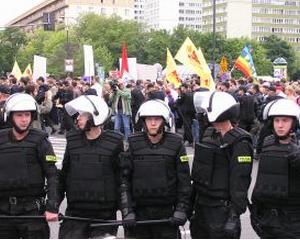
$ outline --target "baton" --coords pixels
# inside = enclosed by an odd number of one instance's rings
[[[100,223],[94,223],[90,224],[90,227],[94,227],[109,226],[120,226],[127,222],[125,221],[120,220],[117,220],[113,221],[105,223],[106,222]],[[144,225],[151,224],[166,223],[170,223],[170,220],[168,219],[163,219],[159,220],[146,220],[136,221],[136,225]]]
[[[66,216],[62,214],[59,213],[58,215],[58,219],[61,220],[71,220],[87,222],[104,223],[109,224],[113,223],[114,224],[117,222],[121,222],[122,225],[122,221],[112,220],[97,219],[93,218],[89,218],[70,216]],[[41,219],[45,219],[45,216],[43,215],[4,215],[0,215],[0,220],[3,219],[9,219],[7,220],[13,219],[26,220]]]

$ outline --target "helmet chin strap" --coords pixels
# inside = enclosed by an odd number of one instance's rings
[[[12,124],[14,129],[18,134],[22,134],[26,132],[26,130],[27,132],[30,126],[30,123],[27,128],[23,130],[24,129],[19,128],[14,122]]]

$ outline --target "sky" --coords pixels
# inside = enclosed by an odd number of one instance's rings
[[[46,0],[0,0],[1,11],[0,18],[0,27],[2,27],[6,24],[11,20],[17,17],[28,10],[42,2]]]

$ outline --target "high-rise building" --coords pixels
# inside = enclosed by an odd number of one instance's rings
[[[144,17],[140,18],[141,19],[136,18],[137,20],[142,22],[146,24],[149,28],[158,29],[162,29],[171,30],[175,27],[180,26],[198,30],[201,30],[201,4],[202,0],[135,0],[135,7],[139,6],[141,9],[141,5],[142,6]]]
[[[8,27],[17,26],[29,31],[43,25],[45,19],[43,17],[45,13],[51,13],[55,22],[59,22],[64,23],[67,25],[77,21],[75,20],[83,13],[88,13],[92,12],[100,15],[109,16],[115,15],[120,16],[123,20],[134,19],[134,0],[47,0],[21,15],[11,21],[7,25]]]
[[[266,37],[274,34],[290,43],[298,51],[300,51],[300,0],[216,0],[216,32],[223,34],[228,38],[239,37],[247,37],[261,41],[263,41]],[[211,32],[213,25],[213,9],[211,0],[203,0],[203,13],[202,17],[203,23],[202,28],[204,32]]]
[[[143,22],[144,20],[144,14],[145,0],[134,0],[134,19],[140,22]]]

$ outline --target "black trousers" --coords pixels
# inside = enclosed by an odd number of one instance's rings
[[[129,228],[125,228],[125,238],[151,239],[177,239],[181,238],[179,228],[168,223],[157,223],[159,224],[143,225],[137,225],[134,227]],[[158,207],[142,207],[135,210],[137,220],[150,220],[169,219],[173,214],[173,209],[170,207],[156,206]]]
[[[192,238],[201,239],[209,239],[213,238],[218,239],[222,239],[227,238],[224,230],[224,226],[228,218],[229,208],[228,206],[208,206],[196,204],[195,213],[192,217],[190,221],[190,229]],[[241,230],[240,223],[235,232],[239,233],[237,234],[236,238],[240,238],[240,234]]]
[[[59,233],[59,239],[76,239],[99,238],[103,238],[110,235],[116,236],[118,228],[119,227],[115,226],[93,227],[92,229],[90,226],[90,222],[86,222],[73,220],[63,220],[60,226]],[[94,218],[108,220],[116,220],[116,210],[107,210],[103,211],[95,210],[91,211],[83,210],[72,210],[66,209],[66,216],[82,217],[89,218]]]
[[[48,224],[45,219],[8,219],[0,219],[0,239],[18,239],[22,238],[27,239],[48,239],[50,236],[50,232]],[[44,214],[44,210],[41,203],[37,200],[31,199],[19,198],[13,202],[9,202],[8,200],[4,199],[0,199],[0,215],[15,216],[36,216]]]
[[[287,209],[283,209],[273,208],[274,209],[266,208],[260,208],[252,205],[251,212],[251,224],[253,228],[257,234],[260,238],[268,239],[273,238],[271,239],[284,238],[300,238],[300,208],[291,209],[285,210]]]

